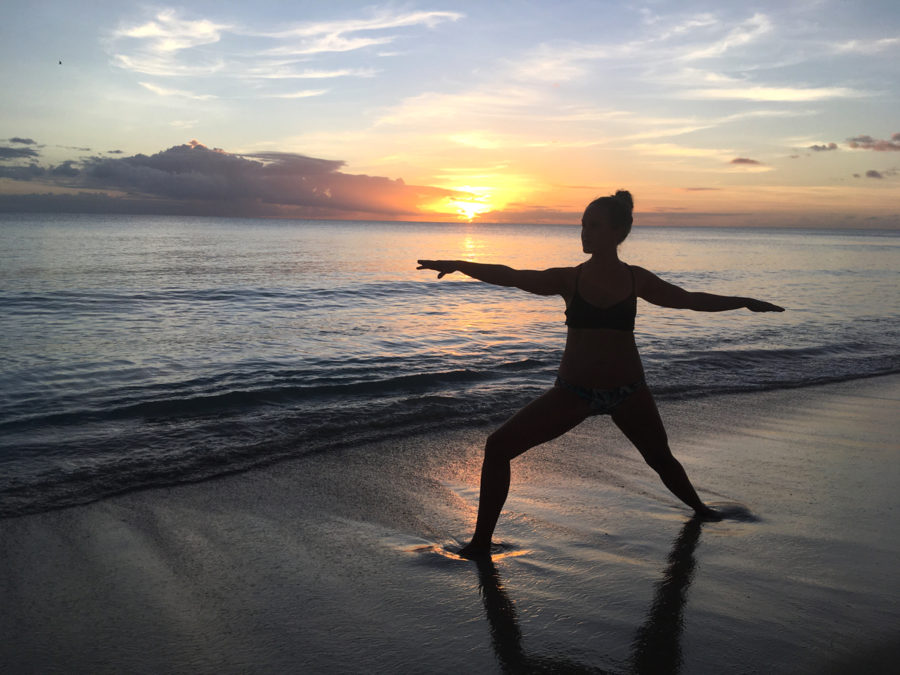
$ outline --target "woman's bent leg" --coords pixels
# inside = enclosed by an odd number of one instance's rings
[[[715,517],[715,512],[704,504],[697,494],[683,467],[672,454],[668,444],[667,435],[654,400],[649,388],[644,386],[625,401],[612,413],[613,420],[620,429],[639,451],[649,466],[657,472],[665,485],[672,493],[701,516]]]
[[[584,420],[589,412],[588,405],[570,392],[554,387],[518,412],[488,438],[485,448],[481,474],[481,484],[476,528],[470,543],[460,550],[460,555],[467,556],[485,555],[489,553],[494,529],[507,497],[510,483],[510,461],[531,448],[560,436]]]

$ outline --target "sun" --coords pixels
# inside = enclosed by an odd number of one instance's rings
[[[424,206],[423,210],[446,217],[450,216],[462,221],[472,222],[478,220],[484,214],[495,214],[505,208],[508,203],[520,201],[521,195],[530,184],[527,178],[506,175],[494,172],[474,174],[470,174],[466,171],[445,169],[445,174],[439,177],[443,180],[432,183],[445,190],[451,191],[451,194]]]
[[[481,214],[491,210],[491,206],[482,202],[461,200],[457,199],[452,199],[447,201],[447,206],[456,210],[461,218],[465,218],[468,222],[472,222],[474,218]]]

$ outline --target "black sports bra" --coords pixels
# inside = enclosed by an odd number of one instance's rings
[[[566,325],[573,328],[610,329],[628,331],[634,331],[637,301],[633,269],[628,265],[632,278],[632,293],[620,302],[605,308],[598,307],[587,302],[580,294],[578,290],[578,283],[582,266],[578,265],[576,276],[576,283],[575,292],[565,312],[566,318]]]

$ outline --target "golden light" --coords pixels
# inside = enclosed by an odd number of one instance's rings
[[[475,217],[493,209],[490,205],[474,201],[448,200],[447,204],[451,208],[455,208],[460,217],[465,219],[471,223]]]
[[[532,182],[531,177],[512,175],[497,170],[477,173],[471,169],[444,169],[444,174],[438,177],[439,186],[454,191],[455,195],[425,206],[425,210],[444,215],[453,215],[461,220],[472,222],[483,214],[499,211],[506,207],[508,203],[519,201],[522,195],[530,191]]]
[[[449,197],[425,206],[425,210],[444,215],[455,215],[458,219],[471,222],[479,215],[494,210],[502,205],[495,204],[493,198],[494,188],[483,186],[458,185],[442,186],[455,192],[460,196]]]

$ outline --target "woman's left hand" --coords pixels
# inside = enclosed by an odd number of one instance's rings
[[[457,264],[458,261],[440,260],[417,260],[419,265],[416,269],[420,270],[425,269],[429,269],[438,271],[438,279],[442,278],[445,275],[458,271]]]

